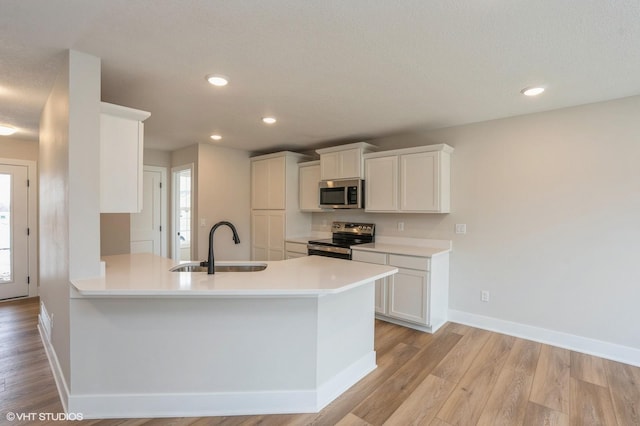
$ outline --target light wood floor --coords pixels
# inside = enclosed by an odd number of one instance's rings
[[[377,352],[378,368],[319,413],[315,414],[194,418],[97,420],[68,423],[76,425],[337,425],[343,426],[372,425],[616,425],[624,426],[640,425],[640,368],[635,367],[517,338],[450,323],[433,336],[383,322],[376,322],[375,347]],[[19,425],[17,421],[9,423],[5,420],[6,412],[59,413],[62,408],[37,329],[38,299],[28,300],[0,303],[0,424]],[[52,421],[34,423],[57,425],[65,423]]]

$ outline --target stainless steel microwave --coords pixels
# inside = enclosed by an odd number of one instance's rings
[[[358,179],[347,179],[343,180],[320,181],[319,185],[319,204],[320,208],[346,209],[358,209],[364,207],[364,180]]]

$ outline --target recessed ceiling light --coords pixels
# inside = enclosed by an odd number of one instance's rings
[[[214,134],[210,136],[210,138],[217,141],[222,139],[222,136],[217,134]]]
[[[0,135],[7,136],[11,135],[15,133],[16,133],[17,129],[14,128],[9,126],[1,125],[0,126]]]
[[[520,92],[526,96],[536,96],[544,92],[546,88],[540,87],[532,87],[530,88],[526,88],[522,90]]]
[[[276,118],[272,117],[263,117],[262,120],[265,124],[273,124],[277,122]]]
[[[215,86],[221,87],[227,85],[229,81],[227,77],[220,75],[208,75],[206,78],[209,83]]]

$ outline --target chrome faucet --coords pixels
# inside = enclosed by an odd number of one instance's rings
[[[215,224],[211,229],[209,235],[209,243],[208,258],[206,263],[207,269],[207,274],[215,274],[214,258],[213,237],[215,232],[217,228],[223,225],[227,226],[232,230],[233,234],[233,240],[235,244],[239,244],[240,240],[236,229],[234,225],[227,221],[222,221]],[[201,266],[205,266],[205,262],[201,262]]]

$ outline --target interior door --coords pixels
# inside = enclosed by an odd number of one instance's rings
[[[28,247],[28,168],[24,166],[0,164],[0,299],[5,299],[26,296],[28,295],[28,283],[29,279],[28,258],[29,254]]]
[[[161,193],[162,173],[158,171],[144,170],[143,175],[143,207],[140,213],[131,214],[130,227],[130,249],[131,253],[151,253],[162,256],[162,236],[161,221],[162,217],[161,200]]]

